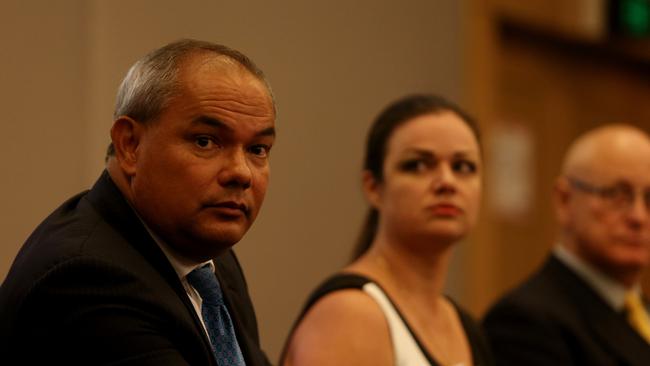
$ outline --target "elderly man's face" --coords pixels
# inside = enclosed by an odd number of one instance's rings
[[[619,272],[638,270],[648,265],[650,258],[650,209],[648,199],[650,188],[650,144],[643,140],[617,140],[605,149],[596,153],[586,169],[580,172],[569,185],[570,197],[566,207],[566,224],[574,234],[578,253],[584,258],[606,271]]]
[[[184,63],[179,75],[180,94],[172,98],[160,116],[144,128],[136,153],[136,173],[132,178],[133,204],[146,223],[169,245],[181,254],[195,260],[205,260],[221,252],[240,240],[256,218],[265,195],[269,177],[269,153],[274,140],[274,111],[269,94],[263,83],[242,68],[224,59],[209,55],[194,55]]]

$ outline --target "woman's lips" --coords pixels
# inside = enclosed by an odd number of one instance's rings
[[[431,210],[436,216],[453,217],[459,216],[463,212],[460,208],[452,204],[441,203],[443,204],[436,204],[431,206]]]

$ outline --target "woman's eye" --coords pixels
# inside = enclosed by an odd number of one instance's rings
[[[404,162],[400,165],[401,170],[408,172],[420,172],[425,170],[428,166],[426,162],[422,160],[418,159],[413,159],[415,160],[408,160]]]
[[[476,172],[477,170],[477,166],[474,162],[466,160],[461,160],[453,163],[453,170],[458,173],[463,174],[472,174]]]

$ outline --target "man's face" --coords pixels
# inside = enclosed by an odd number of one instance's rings
[[[574,185],[568,185],[569,197],[565,209],[565,224],[573,234],[575,241],[575,248],[579,255],[606,272],[614,273],[636,272],[647,266],[650,261],[650,210],[646,197],[650,188],[650,148],[646,141],[645,145],[641,143],[631,143],[626,146],[613,145],[604,154],[598,154],[588,168],[583,170],[578,178],[599,189],[601,193],[590,193]],[[633,200],[621,199],[621,187],[627,187],[628,192],[633,191]]]
[[[223,58],[207,55],[193,55],[184,62],[178,76],[181,93],[171,98],[161,115],[143,128],[136,152],[135,173],[131,181],[133,205],[146,223],[169,245],[182,255],[195,260],[206,260],[220,253],[240,240],[256,218],[264,198],[269,178],[269,153],[274,140],[274,111],[269,93],[263,84],[247,71]]]

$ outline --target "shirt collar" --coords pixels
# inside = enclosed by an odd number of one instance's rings
[[[581,278],[586,282],[614,309],[618,311],[622,310],[624,305],[625,297],[627,291],[625,287],[615,280],[605,274],[601,271],[560,244],[555,246],[552,254],[571,269]],[[631,290],[636,291],[641,291],[638,284]]]
[[[207,264],[211,267],[212,272],[214,272],[215,268],[213,261],[209,260],[204,262],[197,262],[180,255],[166,243],[155,233],[148,228],[145,223],[145,226],[154,240],[158,245],[165,255],[181,280],[185,280],[185,277],[196,268],[202,267]]]
[[[146,223],[140,216],[135,209],[132,208],[136,215],[155,242],[159,247],[170,263],[181,281],[185,281],[185,277],[192,271],[197,268],[209,264],[213,272],[215,271],[215,266],[212,260],[210,260],[203,262],[197,262],[189,259],[179,254],[159,237]]]

